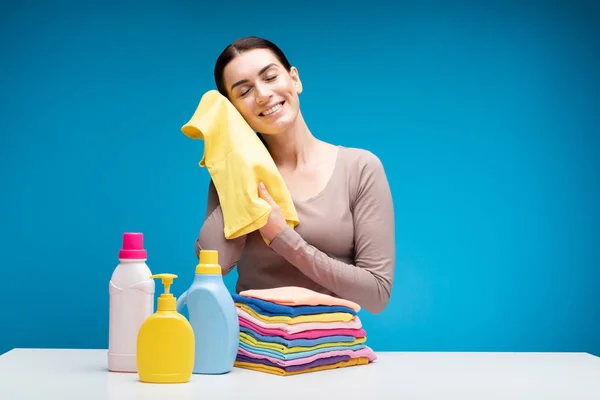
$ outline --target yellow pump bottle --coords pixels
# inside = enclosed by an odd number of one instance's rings
[[[194,333],[191,325],[185,317],[176,311],[176,298],[169,292],[170,286],[177,275],[171,274],[156,274],[149,278],[161,278],[165,289],[158,299],[157,311],[146,319],[140,328],[137,338],[137,349],[136,360],[140,381],[148,383],[185,383],[189,381],[193,372],[195,347]]]

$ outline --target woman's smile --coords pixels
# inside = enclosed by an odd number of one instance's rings
[[[285,102],[286,101],[282,101],[265,110],[258,115],[261,117],[266,118],[270,118],[279,114],[280,114],[281,111]]]

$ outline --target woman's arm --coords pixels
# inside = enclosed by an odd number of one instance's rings
[[[199,257],[200,250],[217,250],[222,271],[223,276],[227,275],[233,268],[240,258],[246,241],[246,235],[241,236],[234,239],[226,239],[224,233],[224,219],[217,192],[213,182],[211,180],[208,191],[207,202],[207,207],[204,221],[198,237],[196,240],[196,256]]]
[[[369,153],[359,165],[356,187],[356,196],[353,205],[353,213],[355,236],[355,264],[348,264],[332,258],[306,242],[296,231],[287,226],[275,237],[270,246],[312,280],[343,298],[357,303],[370,312],[381,313],[389,302],[394,277],[395,253],[394,211],[391,193],[384,169],[380,161],[375,155]]]

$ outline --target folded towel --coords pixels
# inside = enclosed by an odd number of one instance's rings
[[[367,346],[363,343],[351,345],[345,343],[340,343],[341,345],[296,352],[287,353],[283,353],[277,350],[257,347],[242,340],[240,340],[238,350],[243,349],[255,354],[258,354],[268,356],[282,360],[290,360],[301,359],[307,357],[309,357],[329,351],[346,350],[357,351],[365,348]]]
[[[258,194],[258,182],[263,182],[273,199],[279,206],[289,226],[293,228],[299,223],[297,213],[290,194],[272,158],[264,145],[230,101],[216,90],[210,90],[203,95],[192,117],[181,129],[185,135],[191,138],[204,140],[204,153],[199,165],[207,168],[218,193],[224,220],[224,234],[227,239],[232,239],[254,231],[265,226],[272,207]]]
[[[317,306],[321,305],[330,306],[344,306],[352,309],[358,313],[361,308],[357,303],[314,291],[306,288],[293,286],[280,287],[265,289],[254,289],[242,291],[238,294],[241,296],[250,297],[259,299],[282,305],[299,306]]]
[[[354,316],[351,321],[327,322],[304,322],[291,325],[283,322],[269,321],[262,320],[266,317],[261,318],[257,317],[257,313],[250,309],[250,312],[240,308],[241,307],[236,307],[238,318],[242,318],[264,328],[273,329],[279,329],[291,334],[313,330],[344,329],[362,329],[362,322],[358,316]]]
[[[321,365],[328,365],[335,364],[341,361],[347,361],[351,359],[349,356],[345,355],[335,356],[323,358],[320,358],[316,360],[302,364],[283,367],[279,365],[268,360],[259,358],[255,358],[243,355],[238,355],[236,360],[242,362],[248,362],[280,368],[287,372],[298,371],[314,367]]]
[[[232,295],[238,316],[240,331],[235,366],[278,375],[290,375],[355,365],[367,364],[377,359],[374,353],[366,344],[366,333],[357,314],[360,309],[358,304],[300,287],[289,286],[270,289],[248,290]]]
[[[272,328],[265,328],[246,319],[238,316],[238,320],[240,325],[240,329],[248,328],[260,335],[274,337],[279,337],[290,340],[301,339],[314,339],[331,336],[360,337],[365,337],[366,333],[363,328],[355,329],[346,329],[342,328],[336,329],[314,329],[293,333],[289,333],[282,329]],[[294,326],[304,325],[302,323]]]
[[[347,342],[330,342],[309,346],[300,346],[288,347],[281,344],[270,342],[262,342],[244,332],[240,332],[240,336],[239,338],[240,342],[244,343],[257,349],[273,350],[283,354],[287,354],[314,351],[312,350],[328,349],[334,347],[349,347],[365,343],[367,337],[361,338],[353,338],[354,340]]]
[[[307,322],[348,322],[355,318],[353,314],[336,312],[336,313],[315,314],[311,315],[301,315],[292,317],[288,316],[282,316],[276,315],[272,316],[268,315],[264,315],[259,313],[247,305],[239,303],[234,303],[237,309],[246,311],[248,314],[252,315],[257,319],[261,320],[268,323],[279,322],[291,325]]]
[[[249,328],[240,325],[240,332],[243,332],[252,337],[258,341],[266,343],[275,343],[289,347],[294,347],[298,346],[303,347],[310,347],[325,343],[353,342],[358,338],[351,336],[334,335],[311,339],[293,339],[289,340],[278,336],[263,335]]]
[[[341,361],[334,364],[319,365],[319,366],[303,369],[296,371],[287,371],[283,368],[253,363],[254,362],[235,361],[234,366],[262,372],[270,373],[275,375],[286,376],[300,374],[346,367],[358,365],[369,364],[369,359],[365,357],[356,358],[345,361]]]
[[[263,300],[259,298],[244,296],[237,294],[233,294],[232,297],[235,302],[245,304],[252,308],[260,314],[273,316],[278,315],[296,316],[303,315],[309,315],[327,313],[341,312],[356,315],[357,313],[354,309],[346,306],[333,305],[333,306],[326,305],[308,306],[303,305],[297,306],[283,305]]]
[[[347,356],[350,358],[358,358],[365,357],[369,359],[369,362],[373,362],[377,361],[377,356],[370,347],[366,346],[358,350],[352,350],[348,349],[340,350],[331,350],[325,351],[301,358],[284,360],[267,355],[256,353],[242,348],[238,349],[238,355],[245,356],[252,360],[263,359],[270,361],[272,363],[282,367],[287,367],[297,365],[303,365],[319,359],[337,356]]]

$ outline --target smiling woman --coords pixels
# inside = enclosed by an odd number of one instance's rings
[[[260,195],[273,206],[268,221],[259,231],[233,239],[226,239],[223,233],[224,221],[219,199],[214,184],[210,182],[205,219],[196,242],[196,254],[202,249],[218,250],[224,276],[237,264],[239,278],[235,291],[286,286],[298,286],[354,301],[372,313],[382,312],[390,300],[394,275],[395,253],[394,213],[391,193],[383,166],[379,158],[367,150],[330,144],[316,138],[309,129],[300,110],[299,97],[303,89],[298,70],[292,66],[282,51],[270,41],[254,36],[237,40],[225,48],[217,60],[214,75],[218,90],[230,101],[265,144],[290,192],[301,223],[294,230],[288,226],[280,209],[263,186],[258,187]],[[260,233],[271,242],[267,245]]]
[[[219,92],[229,99],[242,115],[253,129],[264,134],[274,134],[278,133],[292,122],[299,115],[299,103],[298,94],[302,93],[302,88],[297,69],[291,65],[281,50],[269,42],[259,38],[250,37],[238,40],[224,51],[217,61],[215,68],[215,79]],[[268,98],[261,95],[262,90],[270,90],[278,94]],[[280,75],[287,72],[289,79]],[[259,91],[257,100],[255,93]]]

